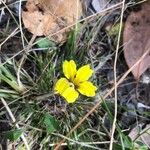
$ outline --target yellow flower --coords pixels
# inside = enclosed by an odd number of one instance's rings
[[[86,96],[91,97],[95,96],[95,92],[97,89],[97,87],[95,86],[90,82],[88,80],[92,75],[93,71],[94,70],[90,69],[90,65],[85,65],[78,69],[77,71],[76,66],[76,65],[74,61],[73,60],[67,61],[65,60],[63,64],[63,72],[66,78],[61,78],[57,81],[54,90],[55,88],[56,93],[60,94],[61,96],[65,98],[68,103],[72,103],[75,102],[79,95],[79,93]]]

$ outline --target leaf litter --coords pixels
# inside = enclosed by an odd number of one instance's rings
[[[114,42],[113,38],[106,37],[105,31],[102,28],[102,24],[98,29],[97,27],[98,23],[102,23],[103,19],[98,22],[93,17],[93,24],[90,22],[88,22],[88,26],[85,27],[85,34],[82,33],[84,38],[80,38],[80,43],[77,43],[77,48],[78,54],[73,55],[78,58],[79,64],[82,60],[84,64],[86,62],[92,62],[87,58],[91,57],[93,65],[96,75],[95,81],[100,87],[100,94],[105,93],[109,90],[112,85],[113,81],[113,58],[113,47],[112,42]],[[40,120],[40,114],[36,113],[31,119],[33,123],[35,122],[36,124],[31,124],[40,129],[45,129],[51,133],[55,130],[63,135],[69,132],[70,128],[73,128],[72,122],[76,123],[80,119],[78,116],[82,117],[85,113],[89,111],[95,101],[91,101],[83,99],[83,102],[82,100],[72,106],[68,104],[66,110],[66,103],[58,96],[50,96],[41,100],[35,101],[35,104],[32,99],[38,95],[43,96],[43,93],[47,92],[44,86],[44,90],[42,92],[35,89],[34,96],[30,95],[32,98],[29,97],[27,100],[32,102],[32,104],[28,103],[28,108],[26,111],[26,104],[23,103],[25,106],[25,112],[27,115],[29,112],[29,108],[35,105],[41,108],[36,110],[40,112],[40,109],[44,108],[44,113],[47,113],[58,119],[62,121],[61,124],[62,129],[55,129],[52,118],[43,118],[45,119],[42,125],[37,123]],[[131,82],[135,81],[131,75],[118,89],[118,97],[119,107],[122,106],[129,110],[128,112],[124,109],[118,110],[118,122],[121,123],[121,129],[128,129],[136,124],[136,119],[141,122],[145,122],[143,120],[139,120],[141,116],[147,118],[143,115],[132,112],[134,111],[132,110],[139,111],[139,110],[135,103],[132,103],[136,100],[135,91],[135,85]],[[40,41],[35,45],[40,48],[49,48],[49,50],[47,51],[41,51],[36,53],[38,61],[44,62],[47,58],[46,66],[53,69],[53,66],[47,65],[50,60],[52,64],[56,64],[57,70],[52,73],[59,77],[59,66],[63,59],[58,53],[59,51],[57,46],[51,42],[46,38],[40,37],[36,39]],[[107,114],[107,112],[100,108],[93,114],[88,118],[90,123],[91,121],[90,127],[97,132],[96,134],[92,134],[97,136],[98,130],[105,133],[101,127],[100,128],[101,120],[98,119],[101,118],[106,122],[106,124],[101,123],[103,124],[107,130],[107,125],[111,126],[111,122],[108,115],[109,122],[107,123],[107,119],[103,115]],[[45,81],[44,73],[51,75],[50,71],[54,70],[45,69],[47,71],[43,71],[44,66],[42,68],[43,74],[42,78],[44,83],[46,81],[49,85],[48,91],[50,92],[54,82],[50,80],[55,80],[55,76],[53,76],[49,79]],[[128,69],[126,66],[124,61],[118,60],[117,76],[121,75]],[[33,11],[37,11],[41,13],[41,16],[48,13],[42,12],[47,8],[37,5],[37,6],[29,4]],[[66,40],[68,31],[70,30],[66,30],[63,34],[58,34],[60,37],[53,36],[52,40],[59,42],[61,41],[61,37],[65,34],[64,42]],[[59,55],[57,62],[55,58],[51,60],[53,56],[43,55],[45,53],[47,54],[48,51],[53,54],[53,52],[56,52],[56,56]],[[89,141],[95,142],[95,139],[84,139],[82,135],[79,140],[84,142]],[[113,108],[113,93],[110,99],[106,99],[106,103],[112,100],[112,102],[109,109]],[[22,98],[17,104],[18,109],[24,109],[22,105]],[[81,129],[79,126],[79,133],[85,129],[87,129],[89,126],[81,125]],[[55,143],[56,139],[59,140],[53,135],[48,135],[52,138],[48,142],[52,141]],[[116,36],[118,32],[117,28],[118,24],[114,33],[110,37]],[[139,94],[143,96],[140,92],[143,87],[141,87],[141,83],[139,83]],[[39,142],[44,139],[44,134],[41,138],[34,141]],[[63,54],[67,49],[61,48],[61,54]],[[83,57],[79,57],[84,50],[86,50]],[[35,78],[40,74],[41,70],[38,74],[34,71]],[[88,39],[90,40],[91,36],[93,38],[93,42],[90,42],[90,46]],[[105,139],[109,139],[103,136],[102,137],[102,143]],[[29,140],[29,144],[32,143],[32,147],[34,147],[32,140]],[[11,44],[13,47],[13,49],[8,47],[9,50],[17,49]],[[34,65],[32,71],[38,69]],[[11,106],[12,112],[15,107],[12,104]],[[31,33],[35,34],[37,31],[32,32],[25,26]],[[97,33],[95,40],[92,35]],[[29,11],[26,5],[26,9],[23,13]],[[144,98],[139,97],[141,101],[144,102]],[[122,123],[120,117],[124,115]],[[40,36],[47,36],[47,34],[41,34]],[[109,85],[105,87],[105,81]],[[88,134],[84,134],[85,136],[91,134],[89,131]],[[33,60],[32,58],[30,64],[33,64]],[[126,126],[123,128],[123,121]],[[30,136],[30,130],[28,135],[27,133],[27,137]],[[14,37],[9,40],[14,41]],[[96,147],[100,148],[100,145],[96,145]],[[18,116],[16,112],[15,114],[16,118]],[[36,25],[33,29],[37,29]],[[108,144],[104,145],[108,148]],[[42,54],[44,59],[41,59]],[[115,139],[119,142],[116,136]],[[19,50],[22,49],[18,47],[18,51]],[[79,111],[80,115],[77,115]],[[128,113],[122,113],[126,111]],[[5,51],[3,46],[2,49]],[[86,55],[88,52],[89,56]],[[113,113],[114,108],[111,112]],[[22,144],[19,143],[17,146]],[[26,33],[25,30],[22,31]],[[58,32],[55,31],[51,33]],[[24,123],[29,123],[28,121]],[[35,149],[40,149],[39,147]],[[114,24],[114,21],[111,22]],[[91,32],[91,35],[88,33]],[[60,40],[57,40],[58,37]],[[28,128],[25,130],[28,131]],[[36,132],[39,136],[39,133]],[[89,38],[87,38],[87,34]],[[43,38],[43,40],[39,39]],[[21,111],[17,111],[18,113]],[[99,30],[96,32],[94,31]],[[27,70],[26,68],[23,69]],[[36,3],[36,1],[33,2]],[[57,29],[60,30],[60,28]],[[90,30],[95,29],[96,30]],[[33,56],[33,54],[30,55]],[[86,59],[86,61],[83,60]]]
[[[150,47],[150,6],[150,1],[143,4],[140,11],[136,12],[132,12],[127,19],[126,24],[125,22],[125,27],[123,35],[124,49],[124,53],[126,61],[130,69],[139,59]],[[133,76],[134,74],[135,79],[139,79],[140,76],[149,68],[150,68],[150,54],[147,54],[143,60],[132,70]]]
[[[47,36],[51,34],[55,33],[64,28],[70,25],[75,24],[78,19],[79,18],[80,18],[82,13],[82,9],[80,1],[79,0],[78,4],[76,0],[51,0],[28,0],[26,4],[26,10],[23,11],[22,16],[23,22],[26,28],[32,33],[38,36]],[[67,29],[62,32],[52,37],[51,39],[55,41],[60,42],[65,41],[67,37],[68,29]]]

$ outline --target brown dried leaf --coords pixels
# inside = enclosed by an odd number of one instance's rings
[[[77,12],[78,10],[78,17],[80,17],[82,13],[82,9],[80,1],[79,0],[79,5],[77,5],[77,0],[28,0],[26,4],[26,11],[23,11],[22,16],[23,22],[26,28],[32,33],[38,36],[42,36],[43,35],[47,36],[51,34],[55,33],[64,28],[76,22]],[[58,42],[61,42],[66,39],[66,34],[68,31],[69,30],[64,30],[64,32],[62,32],[54,36],[52,36],[53,39]]]
[[[144,53],[146,51],[150,48],[150,8],[150,1],[146,3],[145,3],[141,6],[141,10],[137,12],[132,12],[129,16],[125,24],[124,35],[123,34],[124,49],[124,53],[126,61],[130,69],[134,65]],[[138,79],[150,66],[150,54],[148,54],[139,65],[132,70],[133,76],[134,74],[135,79]]]
[[[142,128],[140,126],[142,126],[142,124],[140,124],[132,129],[131,132],[129,133],[129,136],[132,140],[135,140],[136,139],[136,141],[134,142],[139,141],[145,144],[145,145],[147,145],[148,147],[150,147],[150,140],[149,140],[150,139],[150,124],[146,125],[146,127],[143,129],[143,131],[138,130]],[[141,134],[141,136],[138,135],[143,132],[143,134]],[[145,131],[144,133],[143,131]],[[139,136],[139,137],[138,136]],[[137,137],[138,137],[138,138]],[[137,139],[136,139],[137,138]]]

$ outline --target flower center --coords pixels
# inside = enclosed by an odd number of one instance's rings
[[[71,82],[69,82],[69,86],[73,88],[75,88],[74,84]]]

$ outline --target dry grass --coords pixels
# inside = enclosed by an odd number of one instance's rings
[[[114,145],[125,150],[128,145],[130,149],[134,147],[134,143],[127,137],[127,133],[121,121],[122,112],[128,111],[128,108],[121,105],[123,98],[128,96],[127,93],[118,97],[118,94],[122,90],[120,87],[127,87],[135,81],[129,73],[144,57],[143,55],[136,64],[128,70],[124,60],[120,62],[120,57],[122,60],[122,43],[120,42],[121,36],[121,27],[119,30],[119,35],[112,36],[107,32],[106,27],[109,24],[114,25],[119,23],[119,20],[123,21],[124,16],[128,11],[129,7],[131,10],[138,2],[129,1],[126,5],[124,1],[113,5],[101,12],[93,14],[83,19],[78,21],[74,24],[63,29],[49,36],[50,37],[76,25],[69,35],[68,41],[62,45],[53,43],[49,48],[39,48],[37,45],[37,41],[38,37],[30,34],[23,26],[21,20],[21,1],[15,2],[19,4],[19,16],[17,17],[11,9],[10,5],[2,1],[0,8],[1,12],[4,8],[9,16],[3,27],[0,26],[0,57],[1,61],[0,68],[0,96],[1,100],[0,105],[0,121],[3,127],[0,128],[1,133],[0,140],[5,137],[8,130],[12,131],[18,128],[22,130],[23,134],[18,139],[13,142],[9,142],[9,148],[24,149],[59,149],[59,147],[71,149],[110,149],[111,150]],[[62,76],[62,62],[67,59],[67,60],[74,59],[79,67],[80,66],[89,63],[95,72],[91,80],[97,85],[98,89],[96,97],[90,98],[80,96],[77,102],[73,104],[67,104],[63,98],[58,95],[55,95],[53,89],[55,83],[60,76]],[[59,127],[54,133],[48,133],[44,121],[46,114],[49,114],[59,121]],[[144,117],[148,118],[150,112],[145,112]],[[127,84],[124,83],[131,78],[131,81]],[[118,43],[115,43],[115,39],[118,39]],[[138,118],[143,117],[143,115],[139,115]],[[125,66],[123,70],[121,65]],[[126,10],[124,13],[124,6]],[[150,51],[148,50],[144,55]],[[1,144],[4,146],[5,142]],[[133,123],[136,124],[137,120]],[[122,13],[120,17],[120,12]],[[113,119],[115,120],[113,124]]]

